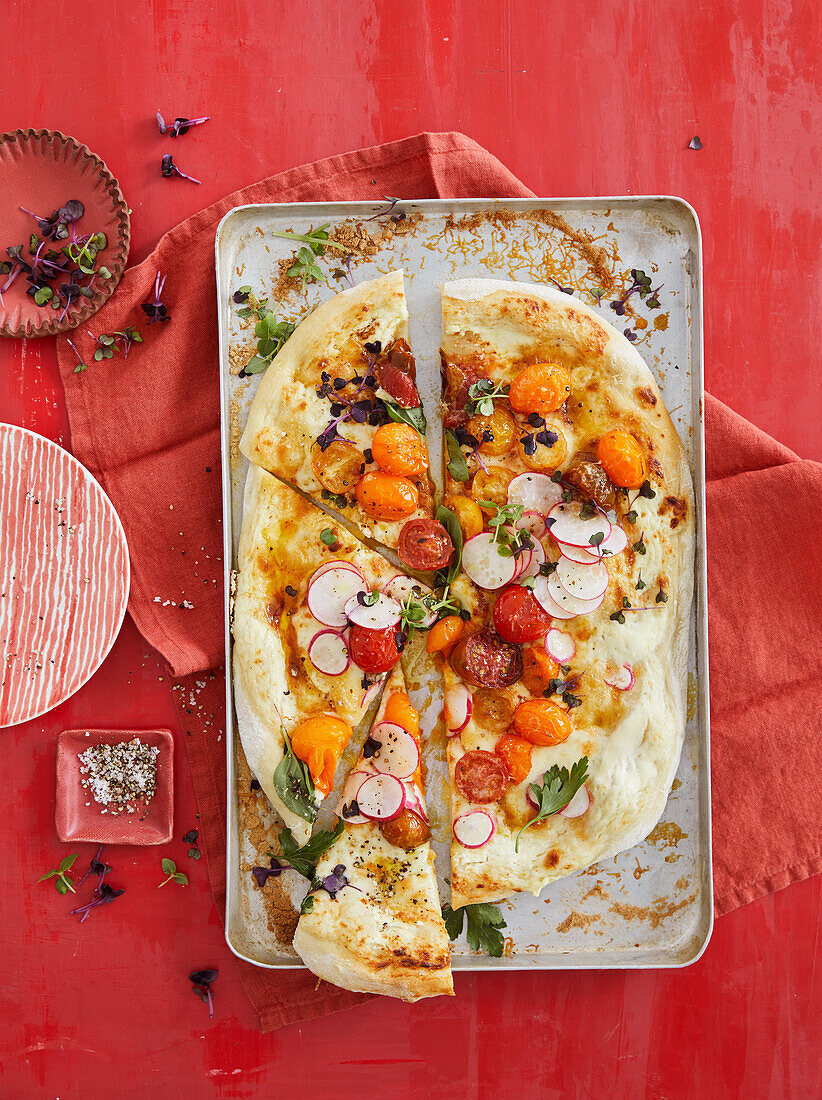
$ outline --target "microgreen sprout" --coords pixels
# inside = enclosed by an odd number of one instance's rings
[[[308,247],[303,246],[300,250],[295,261],[287,271],[287,275],[292,278],[301,278],[301,289],[304,290],[307,282],[321,282],[324,277],[322,271],[315,262],[315,253]]]
[[[396,205],[402,201],[399,197],[384,196],[386,203],[385,207],[364,220],[367,222],[385,216],[391,216],[393,221],[396,223],[405,219],[405,214],[401,212],[396,214],[394,213]]]
[[[493,530],[493,541],[497,546],[497,551],[500,556],[507,557],[516,556],[532,545],[532,538],[530,532],[525,528],[517,530],[515,525],[523,518],[524,506],[520,504],[514,505],[499,505],[491,501],[479,501],[480,507],[488,511],[495,510],[495,515],[487,522]],[[508,528],[514,528],[513,533]]]
[[[149,319],[148,323],[151,324],[158,321],[165,322],[170,321],[171,316],[161,298],[166,279],[167,278],[158,271],[156,276],[153,290],[154,294],[153,298],[141,304],[142,309]]]
[[[688,144],[688,148],[692,150],[698,151],[703,148],[703,143],[699,136],[695,136],[690,139]]]
[[[238,317],[255,319],[255,335],[257,339],[257,351],[239,373],[241,377],[264,372],[292,334],[296,327],[293,323],[277,319],[276,315],[267,305],[268,298],[256,298],[250,286],[243,286],[234,295],[234,301],[242,306],[237,312]]]
[[[213,992],[211,987],[216,980],[219,973],[217,969],[208,969],[190,973],[189,980],[192,984],[192,990],[203,1002],[208,1004],[209,1008],[209,1016],[213,1019]]]
[[[101,905],[108,904],[124,893],[124,889],[115,889],[103,880],[111,871],[113,867],[101,861],[101,856],[103,847],[101,844],[95,856],[91,859],[88,870],[77,883],[78,888],[91,873],[97,875],[97,882],[91,900],[86,904],[71,911],[72,915],[80,915],[80,923],[84,922],[93,909]]]
[[[188,878],[185,873],[177,870],[176,863],[172,860],[168,858],[163,858],[161,864],[163,873],[167,875],[166,879],[158,885],[158,888],[165,886],[168,882],[173,881],[178,884],[184,886],[188,884]]]
[[[174,123],[166,123],[161,113],[158,108],[156,114],[156,118],[159,131],[163,135],[167,133],[173,139],[185,134],[193,127],[207,122],[211,117],[207,116],[191,119],[181,117],[175,118]]]
[[[618,316],[624,316],[626,312],[626,305],[630,297],[636,293],[644,300],[649,309],[658,309],[660,304],[657,295],[660,289],[662,289],[661,285],[653,290],[651,288],[651,278],[643,271],[639,269],[631,269],[630,274],[633,281],[631,285],[621,297],[610,302],[610,306]]]
[[[507,383],[495,384],[489,379],[481,379],[469,386],[468,393],[469,400],[466,405],[466,410],[470,415],[475,412],[485,416],[491,416],[494,412],[494,399],[507,396],[511,386]]]
[[[64,895],[68,892],[76,893],[72,880],[70,869],[78,858],[78,854],[63,857],[58,868],[48,872],[41,877],[37,882],[42,882],[52,878],[56,878],[55,887],[59,894]]]
[[[87,369],[88,369],[88,364],[84,362],[82,357],[73,342],[67,338],[67,342],[77,356],[78,362],[74,369],[73,373],[79,373]]]
[[[175,176],[182,178],[199,185],[201,181],[183,172],[175,165],[171,154],[166,154],[162,156],[161,167],[161,173],[164,178],[169,178]]]
[[[99,362],[104,359],[111,359],[117,349],[122,350],[125,359],[133,343],[142,343],[143,339],[138,329],[133,326],[122,331],[118,331],[110,334],[104,333],[97,336],[87,330],[89,334],[98,346],[94,352],[94,359]]]
[[[345,252],[345,246],[336,241],[330,239],[328,231],[330,223],[326,223],[306,234],[297,234],[286,231],[272,231],[272,236],[299,242],[308,245],[314,255],[321,255],[326,247],[330,247]]]

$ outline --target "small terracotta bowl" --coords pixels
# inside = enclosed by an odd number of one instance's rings
[[[55,825],[59,840],[64,841],[146,846],[167,843],[173,836],[173,739],[170,729],[143,730],[77,729],[61,731],[57,740]],[[143,744],[158,747],[156,790],[147,807],[138,806],[133,813],[110,814],[101,812],[105,808],[96,802],[90,790],[82,786],[81,763],[77,756],[90,746],[131,741],[137,736]]]

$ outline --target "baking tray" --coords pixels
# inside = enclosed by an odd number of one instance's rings
[[[538,898],[522,894],[500,904],[508,927],[502,958],[473,954],[462,938],[452,945],[454,970],[683,967],[697,960],[706,947],[713,924],[711,848],[704,476],[701,233],[696,213],[683,199],[665,196],[592,198],[406,201],[395,203],[272,204],[236,207],[222,219],[216,235],[222,425],[227,667],[231,667],[229,605],[247,463],[236,448],[258,378],[240,379],[237,370],[253,351],[253,328],[237,317],[231,294],[244,283],[267,295],[278,316],[296,321],[319,301],[348,286],[401,266],[405,270],[411,334],[427,418],[433,471],[440,469],[438,418],[441,285],[448,279],[473,276],[542,282],[577,293],[607,319],[634,334],[636,345],[655,375],[688,454],[694,479],[697,516],[695,590],[689,643],[687,727],[680,767],[662,819],[646,841],[615,857],[548,886]],[[226,941],[237,956],[270,969],[301,967],[289,937],[306,883],[293,874],[269,880],[265,893],[255,888],[249,869],[258,862],[277,821],[261,792],[250,792],[250,776],[236,737],[231,680],[227,676],[227,874]],[[330,285],[309,284],[304,292],[284,291],[283,273],[299,244],[273,235],[276,230],[303,234],[326,223],[378,238],[376,252],[332,273],[338,257],[319,258]],[[423,718],[429,803],[442,899],[449,898],[447,775],[442,730],[432,730],[442,701],[435,695]],[[610,305],[630,287],[634,267],[651,274],[661,307],[651,311],[635,293],[622,317]],[[356,758],[357,744],[347,750],[348,762]]]

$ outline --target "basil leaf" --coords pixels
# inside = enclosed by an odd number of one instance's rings
[[[317,815],[317,808],[312,798],[314,785],[307,767],[294,753],[287,736],[283,730],[285,755],[275,770],[273,778],[275,790],[287,808],[307,822],[313,823]]]
[[[462,559],[463,541],[463,533],[457,515],[449,509],[441,505],[437,510],[435,518],[444,526],[456,551],[454,559],[449,565],[444,584],[451,585],[459,573]]]
[[[394,421],[407,424],[424,436],[427,429],[427,424],[422,407],[405,408],[391,401],[381,398],[388,414]]]
[[[445,435],[448,454],[450,460],[447,465],[447,471],[456,482],[466,482],[470,480],[470,473],[467,462],[455,434],[450,429],[446,429]]]

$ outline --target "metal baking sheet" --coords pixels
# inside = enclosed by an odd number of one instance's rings
[[[405,271],[411,331],[435,472],[440,468],[437,404],[439,394],[440,292],[444,280],[473,276],[549,283],[579,294],[608,320],[629,331],[657,380],[690,458],[697,506],[697,555],[688,672],[688,724],[680,766],[662,820],[643,844],[547,887],[538,898],[520,894],[500,904],[507,924],[503,958],[474,955],[462,939],[452,945],[455,970],[683,967],[699,958],[709,939],[713,923],[710,802],[707,625],[705,559],[701,246],[699,223],[693,208],[677,197],[653,196],[516,200],[434,200],[382,205],[363,203],[253,205],[232,209],[221,222],[215,239],[220,334],[226,601],[226,655],[230,669],[229,595],[231,571],[235,566],[246,464],[236,447],[258,379],[237,377],[253,348],[253,328],[237,317],[231,294],[244,283],[265,294],[280,318],[297,321],[319,301],[348,286],[401,266]],[[265,897],[254,885],[249,869],[258,862],[277,821],[261,792],[250,794],[250,777],[235,735],[231,677],[227,677],[228,822],[226,940],[236,955],[266,968],[300,967],[288,936],[306,883],[290,874],[268,881]],[[356,258],[345,275],[336,255],[318,259],[330,285],[308,284],[304,292],[283,292],[282,274],[299,243],[272,235],[276,232],[304,233],[325,224],[360,234],[366,229],[377,247],[371,256]],[[448,900],[448,816],[444,737],[433,728],[442,698],[427,685],[414,701],[431,703],[425,712],[427,786],[442,899]],[[658,287],[659,310],[648,309],[636,294],[621,317],[611,306],[631,284],[632,268],[644,269]],[[346,755],[352,761],[359,748],[352,743]]]

